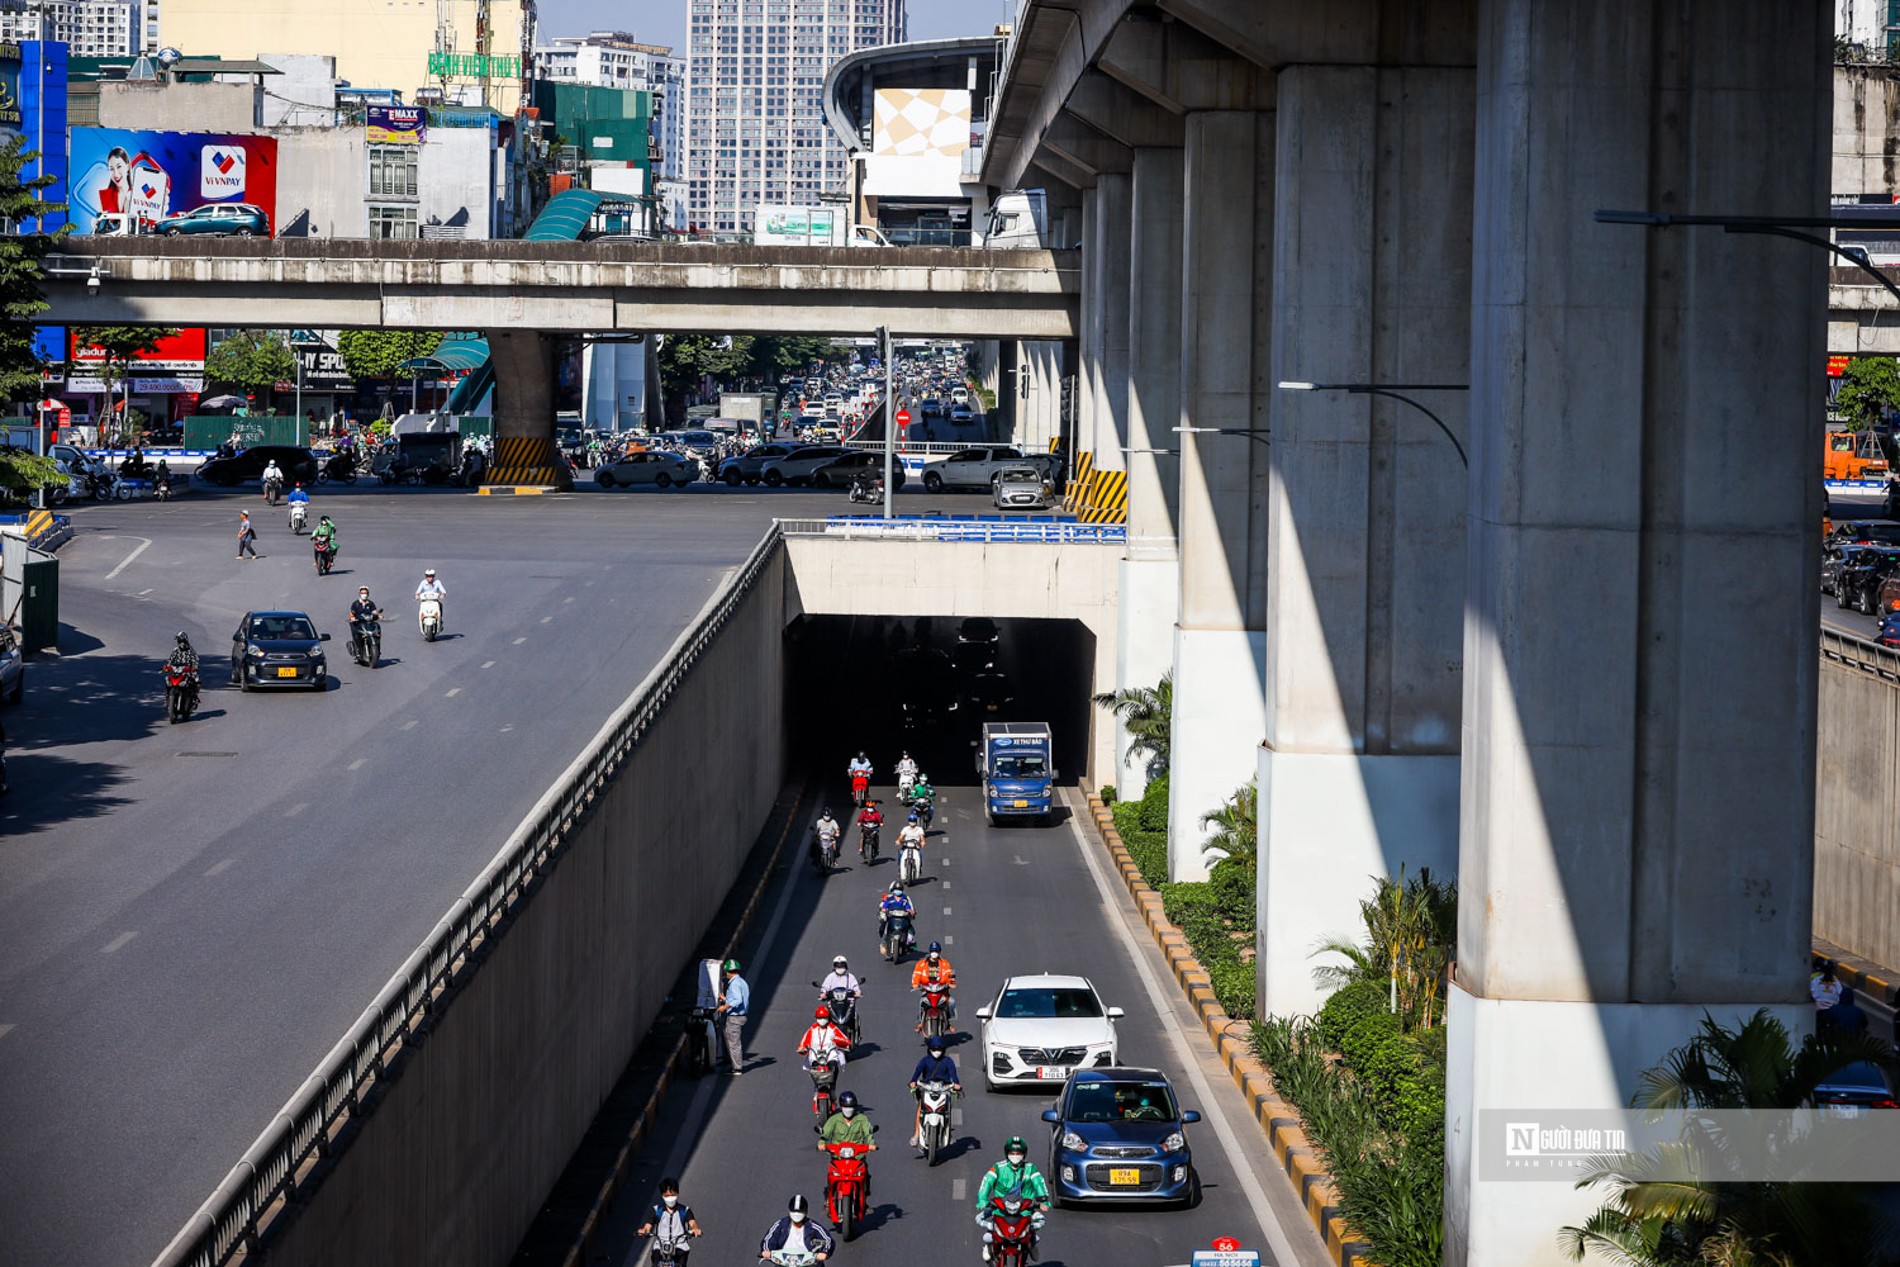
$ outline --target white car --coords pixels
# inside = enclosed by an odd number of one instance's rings
[[[1117,1065],[1118,1043],[1114,1021],[1124,1015],[1120,1007],[1104,1007],[1092,984],[1084,977],[1042,974],[1006,978],[994,1002],[976,1011],[982,1023],[983,1068],[987,1086],[1034,1084],[1061,1085],[1076,1068]]]
[[[596,473],[596,482],[603,489],[651,484],[661,488],[687,485],[699,477],[699,464],[671,452],[633,452],[610,465],[603,465]]]

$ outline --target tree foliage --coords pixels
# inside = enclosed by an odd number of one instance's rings
[[[384,381],[403,377],[398,368],[407,360],[433,353],[445,337],[443,333],[406,330],[362,329],[341,331],[336,346],[349,375],[359,381]]]
[[[36,488],[64,486],[70,482],[69,477],[59,471],[56,462],[51,457],[41,457],[18,449],[0,448],[0,497],[12,501],[22,501]]]
[[[1880,422],[1889,411],[1900,410],[1900,362],[1885,356],[1856,357],[1848,363],[1835,398],[1836,407],[1846,420],[1849,430],[1860,431]]]
[[[154,354],[163,340],[176,336],[180,332],[175,328],[144,326],[81,326],[72,328],[75,348],[92,347],[102,350],[105,355],[97,374],[110,388],[126,378],[133,356]]]
[[[813,361],[825,361],[838,356],[838,349],[830,338],[801,336],[705,335],[669,335],[661,346],[658,356],[662,389],[669,400],[682,398],[694,391],[708,378],[725,387],[747,381],[775,383],[787,373],[804,373]]]
[[[1256,782],[1251,781],[1238,789],[1221,807],[1202,816],[1201,825],[1214,827],[1214,831],[1203,844],[1203,852],[1221,854],[1215,867],[1239,867],[1251,873],[1256,869],[1258,837],[1257,809],[1258,795]]]
[[[1434,880],[1428,867],[1407,880],[1403,863],[1398,878],[1374,877],[1374,896],[1359,903],[1366,939],[1359,943],[1337,940],[1324,944],[1315,954],[1340,954],[1346,963],[1324,965],[1314,972],[1319,983],[1338,987],[1367,979],[1384,983],[1388,992],[1388,1009],[1399,1017],[1403,1029],[1428,1028],[1442,1020],[1441,998],[1455,947],[1457,931],[1457,890],[1454,882]]]
[[[295,358],[281,334],[275,331],[242,330],[224,339],[206,355],[205,374],[208,382],[234,387],[248,394],[268,392],[280,381],[293,378],[297,372]]]
[[[1129,756],[1147,756],[1147,772],[1152,778],[1168,771],[1171,745],[1172,671],[1162,677],[1155,688],[1138,687],[1094,696],[1092,703],[1109,710],[1121,718],[1131,740]]]
[[[42,215],[64,210],[64,204],[40,200],[39,193],[57,182],[50,174],[23,180],[24,166],[38,157],[37,151],[26,151],[24,137],[13,136],[0,145],[0,217],[16,226],[34,225],[36,231],[0,235],[0,392],[6,400],[38,400],[42,393],[41,362],[33,349],[35,318],[48,308],[41,289],[44,274],[41,262],[65,228],[55,235],[37,231]]]

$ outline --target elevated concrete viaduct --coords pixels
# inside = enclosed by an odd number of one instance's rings
[[[998,189],[1054,178],[1081,207],[1076,447],[1130,474],[1116,685],[1174,677],[1171,864],[1178,878],[1202,875],[1200,818],[1251,776],[1261,785],[1258,991],[1263,1012],[1310,1012],[1314,945],[1356,932],[1368,875],[1457,873],[1463,898],[1451,1016],[1447,1263],[1555,1263],[1557,1228],[1584,1220],[1597,1200],[1566,1185],[1481,1183],[1481,1163],[1503,1147],[1487,1109],[1615,1108],[1707,1009],[1726,1022],[1765,1006],[1802,1031],[1812,882],[1816,671],[1812,628],[1814,375],[1825,346],[1826,258],[1793,243],[1596,225],[1598,207],[1815,216],[1826,206],[1831,41],[1825,6],[1549,0],[1029,0],[1018,17],[991,112],[983,178]],[[1469,385],[1419,401],[1445,420],[1470,462],[1412,406],[1360,393],[1280,390],[1281,383]],[[1734,635],[1700,618],[1712,582],[1753,615]]]
[[[905,247],[882,250],[732,246],[514,242],[385,242],[297,239],[266,241],[78,238],[50,257],[46,323],[407,328],[487,331],[495,351],[497,459],[489,478],[501,483],[552,483],[558,479],[550,391],[551,340],[565,334],[735,332],[863,335],[883,324],[899,334],[1069,341],[1077,335],[1079,282],[1074,253]]]

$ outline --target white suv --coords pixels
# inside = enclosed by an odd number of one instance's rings
[[[1010,1084],[1061,1084],[1077,1068],[1117,1065],[1118,1043],[1114,1021],[1124,1015],[1120,1007],[1104,1007],[1089,980],[1079,976],[1041,974],[1006,978],[994,1001],[975,1013],[982,1022],[982,1057],[987,1087]]]

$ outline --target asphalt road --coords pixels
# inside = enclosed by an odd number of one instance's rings
[[[560,772],[777,516],[842,502],[842,496],[696,489],[514,499],[361,487],[316,497],[340,524],[339,569],[318,579],[306,544],[253,494],[201,492],[173,503],[110,503],[75,508],[76,538],[61,550],[61,655],[29,664],[25,704],[6,712],[13,794],[0,804],[0,1238],[4,1261],[48,1265],[146,1262],[163,1247]],[[305,607],[331,633],[332,685],[321,697],[226,690],[229,634],[252,607]],[[183,728],[164,724],[158,669],[177,629],[188,630],[205,660],[205,709]],[[385,666],[373,672],[348,662],[342,614],[360,582],[387,604]],[[445,639],[426,646],[414,632],[412,590],[425,563],[437,566],[449,591]],[[233,561],[238,509],[259,522],[261,561]]]

